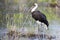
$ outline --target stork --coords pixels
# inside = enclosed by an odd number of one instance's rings
[[[34,3],[34,7],[32,9],[31,7],[31,12],[32,16],[36,21],[39,25],[40,23],[40,22],[45,24],[47,26],[44,28],[48,29],[49,24],[46,17],[43,13],[38,10],[36,10],[38,6],[38,4],[36,3]]]

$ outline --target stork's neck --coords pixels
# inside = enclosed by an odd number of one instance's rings
[[[33,7],[31,11],[32,12],[33,12],[37,9],[38,5],[35,5],[34,9]]]

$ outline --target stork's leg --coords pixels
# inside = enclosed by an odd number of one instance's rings
[[[41,40],[40,35],[40,24],[42,24],[37,21],[38,25],[38,39]]]
[[[41,34],[39,35],[43,35],[41,37],[41,40],[43,40],[44,36],[44,32],[43,25],[41,22],[40,27],[41,25],[41,30],[39,30]]]
[[[43,32],[41,28],[39,27],[42,27],[42,23],[41,22],[38,26],[38,34],[39,34],[38,38],[39,40],[43,40],[43,39],[42,36],[43,38],[42,32]],[[41,37],[39,36],[42,35]]]
[[[43,28],[41,31],[40,27],[42,27],[42,23],[39,21],[35,21],[39,24],[38,27],[38,38],[39,40],[43,40],[44,39],[40,38],[40,36],[43,31],[42,32]]]
[[[40,25],[38,25],[38,39],[41,40],[40,37]]]
[[[42,34],[42,40],[44,40],[44,28],[43,23],[41,23],[42,31],[41,30]]]

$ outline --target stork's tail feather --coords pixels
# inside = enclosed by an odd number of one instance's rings
[[[46,19],[44,22],[47,26],[48,28],[49,24],[47,20]]]

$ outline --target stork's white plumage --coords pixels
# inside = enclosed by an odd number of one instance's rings
[[[33,4],[36,6],[33,8],[32,8],[31,12],[33,12],[37,9],[38,5],[37,3]]]

